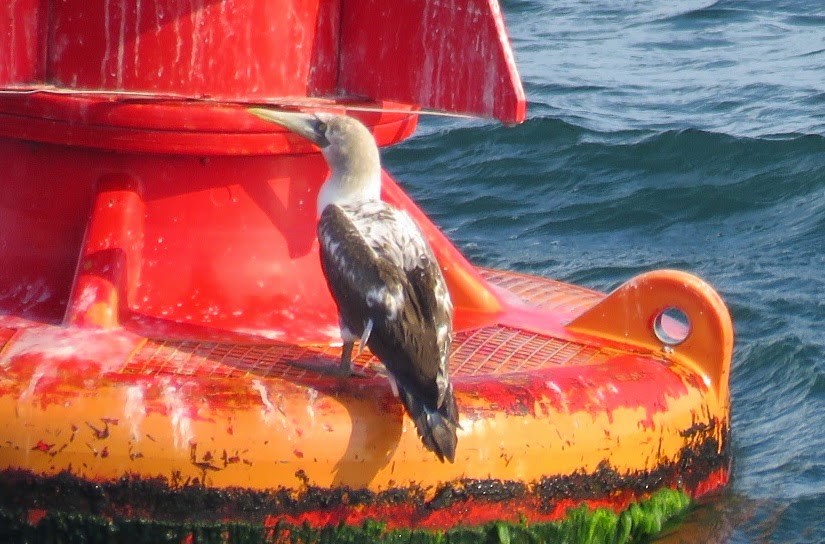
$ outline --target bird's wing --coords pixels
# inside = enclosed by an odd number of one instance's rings
[[[432,252],[418,229],[406,213],[378,201],[358,205],[326,206],[319,223],[322,266],[346,324],[356,335],[362,332],[366,315],[374,322],[368,345],[393,375],[400,386],[419,398],[426,405],[436,410],[442,406],[449,386],[448,363],[451,338],[452,308],[444,279]]]
[[[379,306],[386,318],[393,315],[395,306],[401,301],[400,287],[393,285],[387,285],[377,265],[377,257],[346,213],[338,205],[328,205],[321,214],[318,225],[318,234],[321,264],[329,288],[338,307],[344,325],[356,336],[361,336],[368,321],[371,317],[370,305]],[[381,300],[381,294],[389,296]]]

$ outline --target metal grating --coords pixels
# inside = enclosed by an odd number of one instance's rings
[[[236,344],[205,342],[149,340],[132,358],[122,371],[129,374],[150,375],[162,374],[225,377],[255,376],[300,379],[308,375],[318,375],[317,366],[333,367],[340,356],[340,348],[319,346],[299,346],[283,344]],[[472,376],[531,371],[556,365],[575,365],[592,364],[606,359],[613,351],[504,326],[491,326],[456,334],[451,357],[451,372],[453,376]],[[601,299],[603,295],[589,290],[546,279],[520,274],[491,270],[481,270],[487,280],[514,293],[528,303],[572,317]],[[354,362],[368,377],[385,372],[378,360],[365,350]]]
[[[132,358],[122,371],[129,374],[150,375],[167,374],[231,378],[249,375],[298,379],[317,373],[314,367],[331,367],[337,364],[341,349],[333,347],[307,347],[284,345],[227,344],[204,342],[150,340]],[[451,358],[451,375],[456,376],[478,376],[530,371],[556,365],[575,365],[592,364],[606,359],[609,352],[596,347],[562,340],[509,327],[491,326],[457,334],[454,340]],[[384,373],[380,362],[368,352],[363,352],[354,362],[368,377]]]
[[[311,347],[282,344],[236,344],[186,341],[163,341],[149,340],[132,358],[124,369],[124,373],[146,375],[169,374],[230,378],[252,375],[263,377],[275,377],[299,379],[314,371],[313,366],[334,366],[340,357],[340,348],[316,346]],[[379,371],[380,362],[366,351],[353,361],[367,376],[376,375]]]
[[[456,336],[451,357],[451,372],[453,376],[467,376],[490,375],[529,371],[559,365],[576,365],[591,364],[606,359],[607,353],[595,347],[567,341],[514,328],[497,326],[483,328]]]
[[[604,294],[581,287],[549,279],[517,273],[488,269],[479,269],[482,276],[488,281],[513,293],[529,304],[554,312],[565,320],[569,320],[577,316],[604,298]]]

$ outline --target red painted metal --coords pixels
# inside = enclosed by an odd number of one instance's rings
[[[163,155],[120,153],[1,139],[0,166],[6,174],[1,204],[9,211],[0,215],[0,240],[4,258],[18,266],[0,268],[0,310],[56,324],[66,318],[68,324],[126,325],[149,336],[198,337],[204,334],[246,336],[293,342],[328,342],[338,338],[336,311],[319,267],[315,234],[315,199],[326,172],[326,164],[318,153],[247,157]],[[475,270],[387,177],[385,181],[385,198],[413,211],[434,243],[442,263],[450,268],[456,305],[476,311],[463,317],[465,327],[498,310],[497,300]],[[99,303],[105,301],[111,306],[107,311]],[[280,145],[293,145],[290,138]]]
[[[313,229],[315,192],[327,169],[309,143],[246,114],[237,103],[303,103],[318,109],[377,108],[377,112],[352,112],[372,128],[379,145],[390,145],[410,135],[416,124],[415,108],[423,106],[499,117],[510,122],[524,119],[524,99],[496,3],[410,2],[405,21],[426,12],[426,28],[376,23],[376,7],[330,0],[289,0],[237,2],[162,0],[92,2],[65,0],[58,2],[14,2],[0,9],[0,23],[11,29],[0,42],[0,165],[4,167],[0,244],[3,258],[20,264],[0,271],[0,310],[48,321],[113,326],[126,323],[144,330],[184,336],[215,329],[291,340],[324,341],[333,333],[334,311],[318,269]],[[456,298],[489,314],[499,305],[478,275],[431,224],[424,225],[445,263],[452,263]],[[478,29],[489,44],[444,42],[452,54],[421,64],[418,43],[459,30],[456,24]],[[386,38],[393,28],[411,51],[394,48],[392,57],[380,57],[364,29]],[[385,193],[423,220],[423,216],[389,179]],[[440,70],[427,98],[409,92],[436,76],[431,70]],[[380,82],[374,89],[363,88],[361,79]],[[107,212],[109,198],[125,208]],[[102,301],[110,302],[110,315],[103,315]],[[385,101],[391,94],[408,103]]]
[[[0,8],[0,54],[0,88],[57,88],[63,90],[129,92],[245,103],[276,102],[307,97],[340,99],[348,97],[376,101],[392,100],[421,107],[495,117],[508,122],[521,122],[525,114],[525,100],[498,6],[494,0],[382,2],[341,2],[337,0],[261,0],[238,2],[207,0],[108,0],[100,2],[81,0],[42,1],[22,0]]]
[[[525,116],[525,99],[496,0],[451,0],[435,2],[427,0],[408,0],[401,2],[388,2],[380,0],[367,0],[347,3],[342,13],[341,38],[346,45],[341,52],[340,86],[355,95],[378,96],[431,108],[470,113],[485,112],[506,122],[521,122]],[[383,67],[396,65],[399,61],[404,62],[399,74]],[[467,92],[467,88],[476,88],[481,92]]]
[[[354,510],[343,505],[320,512],[281,516],[264,521],[265,526],[274,527],[280,522],[300,527],[306,524],[312,527],[332,527],[344,524],[349,526],[360,527],[367,521],[378,519],[387,520],[386,528],[390,530],[411,528],[437,530],[454,526],[457,520],[469,527],[481,526],[493,522],[501,522],[518,524],[527,519],[531,524],[560,521],[567,516],[570,509],[583,506],[595,510],[601,508],[620,512],[640,498],[629,493],[618,493],[608,499],[587,500],[573,499],[558,500],[550,509],[534,498],[519,502],[517,508],[511,503],[494,503],[475,499],[463,500],[449,507],[433,511],[422,511],[411,504],[399,504],[390,506],[368,507]]]
[[[112,96],[107,98],[43,93],[33,94],[0,94],[0,135],[15,139],[101,149],[111,151],[204,156],[278,155],[311,152],[315,149],[299,136],[283,131],[273,131],[272,125],[246,114],[243,108],[236,105],[165,100],[138,99],[122,96]],[[380,111],[374,112],[354,111],[348,112],[371,127],[379,145],[391,145],[409,136],[415,128],[417,120],[410,106],[394,103],[365,103],[316,101],[316,109],[345,112],[347,107],[389,108],[391,112]]]
[[[190,96],[209,96],[223,100],[247,100],[278,96],[326,96],[336,93],[339,14],[341,2],[326,0],[274,0],[241,2],[172,0],[112,1],[63,0],[51,3],[48,64],[49,84],[72,88],[152,91]]]
[[[48,3],[41,0],[21,0],[12,2],[4,2],[0,7],[0,89],[10,85],[21,85],[42,83],[46,76],[46,44],[48,32],[48,18],[49,8]]]

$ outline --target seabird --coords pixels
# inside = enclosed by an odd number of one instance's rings
[[[330,169],[330,176],[320,189],[317,202],[319,244],[321,265],[329,288],[337,305],[343,346],[339,372],[348,375],[352,373],[351,357],[355,341],[360,339],[359,350],[365,343],[386,368],[393,391],[400,399],[414,422],[424,445],[442,461],[454,462],[457,439],[458,413],[448,370],[452,330],[453,309],[445,281],[432,251],[422,233],[407,213],[380,200],[381,170],[379,152],[373,136],[363,124],[351,117],[322,113],[310,114],[251,108],[250,113],[283,126],[315,143],[321,150]]]

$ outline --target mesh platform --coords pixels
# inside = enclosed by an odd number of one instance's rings
[[[584,288],[549,279],[517,273],[490,269],[480,269],[481,275],[491,283],[507,290],[516,295],[529,304],[551,311],[566,322],[577,316],[603,298],[604,294]]]
[[[131,359],[121,372],[132,374],[149,375],[163,374],[238,377],[251,374],[263,377],[301,378],[315,372],[310,365],[335,365],[340,355],[340,349],[333,347],[274,344],[235,344],[183,341],[161,341],[149,340]],[[484,375],[529,371],[555,365],[574,365],[593,364],[604,360],[616,352],[505,326],[491,326],[455,334],[451,359],[451,373],[454,377]],[[604,295],[559,282],[521,274],[491,270],[481,270],[484,277],[494,284],[509,290],[526,302],[550,310],[566,318],[573,317],[599,300]],[[378,360],[365,351],[353,361],[368,376],[383,374],[383,369]]]
[[[239,377],[249,375],[300,379],[315,374],[318,365],[336,365],[340,355],[340,348],[325,346],[299,346],[275,343],[246,344],[194,341],[149,340],[118,371],[126,374],[150,376],[159,375],[190,375],[222,377]],[[457,333],[453,341],[451,359],[451,373],[454,377],[485,375],[530,371],[554,365],[580,365],[597,363],[615,354],[614,350],[577,343],[506,326],[489,326]],[[603,297],[600,293],[552,280],[516,273],[484,269],[480,272],[490,282],[513,293],[525,302],[553,312],[559,319],[568,320],[578,315]],[[368,376],[383,374],[385,369],[366,349],[353,362]],[[0,328],[0,351],[8,343],[16,332],[15,328]]]
[[[310,367],[315,364],[336,365],[341,350],[333,347],[299,347],[279,344],[259,345],[228,344],[201,342],[157,341],[149,340],[120,372],[132,374],[151,375],[163,374],[236,377],[252,374],[263,377],[301,378],[314,371]],[[615,351],[562,340],[513,328],[493,326],[457,334],[454,340],[451,358],[451,373],[454,377],[497,374],[534,370],[553,365],[572,365],[593,364],[604,360]],[[384,373],[379,361],[366,351],[353,361],[368,377]]]

